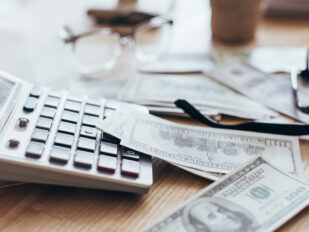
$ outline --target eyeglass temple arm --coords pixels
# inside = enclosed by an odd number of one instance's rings
[[[167,23],[173,25],[173,20],[168,17],[167,17],[160,15],[158,16],[156,16],[150,19],[140,23],[134,26],[132,32],[133,30],[133,33],[137,30],[142,26],[154,27],[158,27],[162,25]]]
[[[179,99],[174,102],[177,107],[182,109],[186,113],[194,119],[202,123],[211,127],[225,129],[239,130],[246,131],[277,134],[286,135],[309,135],[309,125],[287,124],[277,124],[267,123],[253,122],[245,123],[234,125],[226,125],[220,124],[204,115],[199,112],[195,107],[185,100]]]

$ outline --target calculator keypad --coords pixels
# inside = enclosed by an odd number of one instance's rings
[[[46,98],[38,119],[25,155],[32,158],[40,158],[43,154],[45,145],[48,139],[53,138],[51,145],[50,151],[46,152],[48,156],[50,163],[57,165],[68,165],[70,160],[73,159],[73,165],[78,168],[90,169],[95,165],[99,173],[106,173],[113,174],[120,168],[119,173],[124,176],[138,177],[140,170],[140,153],[119,145],[120,140],[108,134],[98,131],[95,127],[99,120],[110,116],[114,109],[110,108],[103,109],[98,101],[92,101],[88,100],[85,104],[81,99],[70,97],[65,100],[62,112],[58,112],[61,99],[61,94],[54,94],[50,93]],[[37,100],[42,94],[38,87],[34,87],[31,91],[29,98]],[[51,128],[54,124],[57,128],[54,136],[49,136]],[[54,121],[55,117],[60,118],[58,123]]]

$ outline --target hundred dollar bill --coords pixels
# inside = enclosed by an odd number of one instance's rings
[[[194,169],[212,172],[227,173],[256,155],[261,155],[280,168],[285,171],[303,178],[303,169],[301,161],[298,141],[297,137],[275,135],[240,131],[235,131],[193,126],[189,126],[175,123],[150,115],[135,113],[137,114],[116,114],[115,112],[114,116],[102,121],[97,127],[107,133],[121,139],[121,145],[128,147],[132,149],[164,160],[178,165],[193,168],[190,172],[194,173]]]
[[[292,177],[276,168],[261,157],[257,157],[240,168],[229,174],[218,181],[210,185],[199,193],[171,212],[161,218],[152,225],[142,231],[155,232],[167,232],[171,231],[184,232],[206,231],[215,232],[263,232],[272,231],[279,227],[299,212],[309,204],[309,187],[308,183]]]
[[[268,107],[307,124],[309,123],[309,115],[303,113],[296,108],[293,94],[291,86],[290,78],[286,76],[272,76],[261,71],[244,62],[238,62],[215,67],[214,68],[205,70],[205,74],[226,85],[251,98]]]
[[[214,181],[216,181],[224,176],[226,174],[215,172],[204,171],[197,169],[181,165],[176,165],[178,164],[170,163],[186,171],[201,177]]]
[[[153,104],[165,106],[168,104],[170,106],[175,107],[174,101],[180,98],[188,100],[199,108],[204,108],[208,110],[216,110],[223,114],[231,115],[233,116],[257,119],[273,116],[277,116],[277,113],[264,107],[260,104],[243,96],[211,79],[202,74],[172,75],[139,74],[132,79],[131,80],[119,96],[120,99],[136,103]]]

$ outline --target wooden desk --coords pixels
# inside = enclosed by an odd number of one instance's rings
[[[125,193],[72,188],[30,184],[22,185],[0,190],[0,231],[95,231],[136,231],[151,223],[161,215],[166,213],[185,200],[189,198],[208,185],[210,181],[195,176],[159,160],[154,160],[154,183],[148,194],[142,196]],[[256,42],[257,45],[286,45],[309,46],[309,21],[287,21],[263,20],[259,29]],[[308,207],[283,226],[279,231],[308,231],[309,225],[309,207]],[[301,141],[301,152],[307,179],[309,179],[309,142]]]

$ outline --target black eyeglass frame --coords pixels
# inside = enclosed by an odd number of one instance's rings
[[[191,117],[196,120],[204,124],[214,128],[225,129],[238,130],[265,133],[296,136],[309,135],[309,125],[303,124],[288,124],[253,122],[244,123],[232,125],[227,125],[221,124],[202,114],[192,105],[184,99],[179,99],[174,102],[177,107],[180,108]]]

